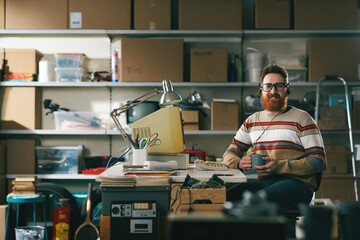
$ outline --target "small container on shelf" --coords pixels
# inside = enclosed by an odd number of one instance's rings
[[[294,69],[301,68],[305,68],[306,64],[306,56],[302,54],[269,54],[268,56],[268,60],[269,64],[278,64],[283,66],[287,69]]]
[[[303,82],[307,81],[307,69],[305,68],[292,69],[288,68],[290,69],[286,69],[288,73],[288,76],[289,82]]]
[[[77,146],[36,146],[37,172],[39,174],[77,174],[79,170],[78,166],[83,153],[84,145],[79,145]]]
[[[85,55],[82,53],[56,53],[55,55],[56,63],[56,67],[59,68],[79,68],[83,67],[84,57]]]
[[[56,74],[56,81],[59,82],[81,82],[83,77],[83,68],[55,68]]]
[[[62,111],[54,111],[55,127],[56,130],[102,130],[109,129],[110,121],[110,115],[107,113],[85,112],[81,112],[69,111],[70,112]]]

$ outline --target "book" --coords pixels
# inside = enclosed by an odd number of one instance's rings
[[[39,182],[38,181],[32,182],[34,181],[22,181],[12,180],[12,184],[15,185],[26,185],[30,184],[35,185]]]
[[[18,191],[20,190],[14,190],[13,188],[12,193],[15,195],[32,195],[36,194],[36,192],[31,190],[22,190]]]
[[[36,189],[34,185],[26,184],[28,185],[17,185],[13,186],[13,188],[11,189],[20,191],[25,190],[30,190],[35,191]]]
[[[137,176],[136,179],[136,186],[166,186],[170,184],[170,177],[168,176]]]
[[[30,181],[35,182],[37,180],[37,176],[16,176],[15,179],[17,181]]]

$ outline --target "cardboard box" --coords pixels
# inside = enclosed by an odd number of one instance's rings
[[[342,107],[335,107],[321,106],[320,109],[320,116],[318,121],[318,125],[321,130],[343,130],[348,128],[347,117],[345,109]]]
[[[6,167],[6,142],[5,140],[1,140],[0,143],[0,174],[5,174],[6,172],[5,173]]]
[[[195,110],[183,110],[182,112],[181,110],[182,119],[184,123],[198,123],[199,121],[199,111]]]
[[[35,174],[35,140],[29,139],[7,139],[7,174]]]
[[[5,50],[4,48],[0,48],[0,70],[4,70],[5,66],[5,61],[4,63],[5,57]],[[0,75],[0,81],[1,79],[2,75],[1,77]]]
[[[5,23],[6,29],[67,29],[67,22],[68,0],[6,0],[6,19]]]
[[[350,176],[323,176],[322,179],[319,190],[316,193],[316,198],[329,198],[333,201],[355,201],[355,199],[354,178]]]
[[[183,130],[186,131],[195,131],[199,130],[199,124],[197,123],[185,123],[183,126]]]
[[[227,82],[228,74],[228,53],[226,48],[192,48],[190,58],[191,62],[190,77],[191,82]]]
[[[232,103],[222,102],[211,102],[211,130],[238,130],[239,126],[239,107],[237,102]]]
[[[5,0],[0,0],[0,29],[5,29]]]
[[[5,239],[5,233],[6,223],[7,207],[9,205],[5,204],[7,205],[0,205],[0,239]]]
[[[291,29],[291,8],[289,0],[270,0],[272,1],[264,0],[256,0],[255,5],[255,29]]]
[[[344,0],[340,1],[336,0],[294,0],[294,28],[297,29],[356,29],[358,26],[357,11],[358,7],[357,4],[357,0]]]
[[[69,11],[68,28],[71,29],[130,29],[131,25],[131,0],[104,0],[100,1],[96,0],[69,0]]]
[[[224,0],[220,1],[216,0],[180,0],[179,3],[179,30],[233,30],[242,29],[242,0]]]
[[[2,174],[0,174],[0,204],[6,204],[7,188],[6,179],[6,175]]]
[[[171,30],[171,0],[134,0],[134,29],[139,30]]]
[[[127,82],[159,82],[165,79],[169,79],[173,82],[179,82],[183,81],[183,39],[139,39],[123,38],[121,41],[121,52],[120,75],[120,81]]]
[[[9,73],[25,73],[38,74],[38,70],[39,62],[43,55],[43,54],[38,51],[34,49],[5,49],[5,58],[7,62],[6,67],[6,72]]]
[[[184,212],[188,211],[191,206],[193,211],[221,211],[226,200],[226,191],[225,187],[217,189],[180,189],[183,184],[172,184],[171,199],[171,210],[174,212]]]
[[[41,129],[41,116],[42,102],[41,89],[33,87],[6,87],[1,89],[2,91],[2,97],[1,120],[1,129]]]
[[[360,52],[360,38],[321,38],[317,39],[311,39],[307,41],[308,67],[308,72],[309,74],[308,81],[312,82],[316,82],[326,75],[337,75],[343,77],[347,81],[358,81],[358,64],[360,64],[360,55],[357,53]]]
[[[101,215],[100,218],[100,239],[103,240],[111,240],[111,235],[110,228],[111,224],[110,223],[111,218],[112,217],[108,216]]]
[[[348,173],[347,166],[347,157],[349,153],[349,152],[346,151],[346,146],[344,145],[326,145],[325,148],[327,159],[327,168],[325,172],[324,170],[324,174],[333,174],[344,173]]]
[[[355,101],[353,102],[354,104],[354,109],[352,113],[351,112],[352,120],[353,128],[358,130],[359,128],[360,130],[360,101]]]

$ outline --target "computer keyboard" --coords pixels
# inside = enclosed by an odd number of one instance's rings
[[[203,171],[211,170],[216,171],[227,171],[228,169],[228,168],[224,163],[216,162],[208,162],[200,160],[196,160],[195,162],[195,166],[196,170]]]

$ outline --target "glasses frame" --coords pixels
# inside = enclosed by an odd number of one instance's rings
[[[275,91],[286,91],[284,90],[290,86],[290,84],[288,83],[277,83],[273,84],[267,83],[265,84],[259,84],[259,87],[265,92],[270,92],[274,87],[275,89]],[[271,85],[271,88],[269,90],[265,90],[264,87],[264,85],[269,85],[267,86]],[[280,90],[278,88],[279,85],[284,85],[284,89]]]

